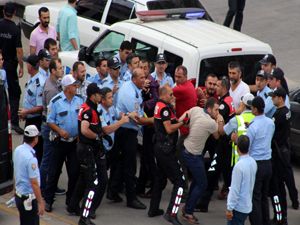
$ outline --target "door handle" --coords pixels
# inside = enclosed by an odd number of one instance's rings
[[[100,28],[96,26],[93,26],[92,29],[97,32],[101,31],[100,30]]]

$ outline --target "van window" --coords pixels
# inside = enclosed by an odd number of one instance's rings
[[[108,25],[110,25],[117,22],[133,18],[137,18],[136,17],[134,9],[134,3],[127,0],[112,0],[111,5],[108,12],[107,18],[105,23]]]
[[[228,69],[227,67],[229,62],[233,61],[237,61],[241,64],[242,68],[242,80],[248,84],[255,84],[255,79],[257,71],[260,69],[259,59],[260,60],[265,56],[263,55],[240,55],[238,56],[233,56],[219,57],[204,59],[201,61],[200,66],[199,80],[198,85],[200,86],[204,86],[205,79],[206,77],[209,73],[213,73],[217,75],[219,77],[226,75],[227,77],[228,73]]]
[[[125,35],[123,34],[112,31],[110,31],[103,37],[100,40],[96,45],[93,51],[93,56],[96,57],[96,56],[101,57],[109,58],[114,55],[118,52],[119,48],[125,37]]]
[[[174,80],[174,75],[176,67],[180,65],[182,65],[183,61],[183,58],[177,55],[167,51],[164,51],[164,53],[166,57],[168,64],[168,68],[167,66],[166,73],[172,74],[171,75],[173,78]]]
[[[107,0],[79,0],[76,5],[77,15],[82,17],[85,18],[93,20],[97,22],[100,22],[107,2]]]
[[[135,53],[139,55],[140,57],[145,58],[152,62],[154,61],[158,51],[158,48],[154,46],[144,42],[140,41],[136,39],[132,39],[131,42],[133,46],[134,50],[135,48]]]

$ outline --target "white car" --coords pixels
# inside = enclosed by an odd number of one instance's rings
[[[167,59],[169,65],[166,71],[173,75],[176,66],[183,64],[188,70],[188,78],[193,80],[196,86],[204,84],[205,77],[209,73],[214,73],[219,76],[227,75],[227,66],[230,61],[239,61],[242,65],[244,69],[242,78],[251,80],[256,73],[256,64],[265,54],[272,53],[272,49],[269,45],[251,37],[226,27],[207,20],[199,19],[191,19],[181,18],[166,20],[145,21],[151,19],[151,11],[148,11],[149,16],[145,13],[146,18],[142,22],[139,18],[116,23],[111,26],[94,41],[89,47],[85,47],[78,51],[60,52],[59,56],[62,59],[63,65],[70,69],[75,61],[79,60],[84,62],[86,66],[88,75],[92,76],[96,74],[95,65],[96,60],[100,57],[108,58],[116,54],[122,41],[126,40],[131,41],[137,54],[148,59],[153,62],[158,53],[164,53]]]
[[[190,0],[186,0],[179,3],[182,5],[176,5],[176,1],[168,0],[79,0],[77,3],[78,24],[80,36],[80,41],[82,46],[88,46],[103,32],[112,24],[129,19],[136,18],[135,12],[146,10],[187,7],[203,8],[202,4],[198,1]],[[26,6],[23,18],[21,24],[25,37],[29,39],[31,31],[35,28],[38,22],[38,10],[43,6],[47,7],[50,12],[50,24],[54,26],[56,25],[59,11],[66,3],[68,1],[60,1],[58,2],[52,2],[30,5]],[[206,19],[211,20],[210,16],[206,12]]]

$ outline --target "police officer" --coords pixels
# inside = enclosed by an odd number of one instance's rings
[[[133,70],[139,67],[139,63],[140,59],[138,55],[134,53],[132,53],[127,56],[126,61],[128,68],[126,72],[122,78],[123,81],[127,81],[131,80]]]
[[[273,92],[269,94],[272,96],[272,100],[277,109],[273,116],[273,118],[275,125],[275,130],[272,143],[272,166],[273,173],[271,181],[271,186],[270,190],[272,203],[274,212],[274,218],[273,220],[274,224],[287,224],[287,204],[285,187],[285,183],[291,187],[293,187],[291,190],[296,199],[298,199],[298,192],[295,185],[295,181],[290,159],[290,145],[289,141],[290,135],[290,122],[291,114],[289,109],[285,105],[286,92],[281,86]],[[297,202],[292,202],[293,206],[297,206],[300,204]]]
[[[104,150],[102,140],[103,135],[100,118],[100,115],[97,111],[97,107],[101,99],[101,93],[99,87],[94,82],[87,86],[87,100],[81,107],[78,114],[79,142],[77,145],[77,154],[80,166],[80,174],[69,205],[67,209],[70,213],[77,208],[81,199],[81,193],[84,193],[82,202],[80,219],[78,224],[83,225],[89,225],[94,224],[90,219],[91,215],[95,213],[94,207],[95,203],[100,196],[102,197],[106,188],[107,178],[105,163],[99,163],[103,160],[105,160]]]
[[[78,81],[79,85],[79,86],[77,89],[77,94],[82,97],[84,101],[85,101],[87,97],[86,94],[87,87],[91,82],[85,79],[86,77],[86,70],[85,66],[82,62],[78,61],[74,63],[72,69],[73,73],[73,77]]]
[[[175,102],[172,89],[169,85],[162,85],[159,90],[159,99],[155,107],[154,116],[155,139],[154,146],[154,153],[158,166],[156,177],[154,181],[153,190],[151,196],[150,208],[147,214],[151,217],[162,215],[164,212],[159,206],[163,189],[167,178],[169,178],[173,184],[173,188],[170,201],[164,218],[171,223],[175,225],[181,225],[177,218],[177,214],[182,197],[185,180],[181,167],[175,155],[175,152],[178,135],[178,130],[185,122],[178,122],[173,108],[171,104]]]
[[[102,88],[103,80],[107,77],[108,73],[108,60],[105,58],[101,58],[96,60],[96,67],[97,73],[96,75],[87,77],[86,79],[91,82],[97,84],[99,88]]]
[[[25,119],[25,126],[33,124],[41,131],[43,105],[42,100],[42,96],[44,85],[46,80],[44,76],[38,72],[39,64],[39,58],[35,54],[27,56],[29,57],[24,57],[24,61],[26,62],[27,66],[28,73],[31,77],[25,86],[25,90],[23,102],[23,108],[19,108],[19,115],[21,119]],[[38,161],[40,165],[43,153],[43,146],[42,138],[40,135],[39,139],[39,143],[35,147],[36,152]]]
[[[275,111],[275,107],[270,96],[268,95],[271,91],[271,90],[268,86],[267,87],[269,74],[268,74],[262,70],[259,70],[256,76],[256,81],[255,81],[257,89],[257,96],[258,96],[262,97],[265,103],[265,110],[264,112],[267,117],[271,118],[273,115]]]
[[[52,98],[48,107],[47,124],[51,128],[50,135],[50,140],[54,141],[55,147],[52,156],[51,164],[49,165],[51,169],[48,174],[48,178],[44,194],[44,198],[46,202],[46,212],[52,212],[52,205],[54,201],[54,196],[58,181],[59,176],[64,162],[66,162],[66,166],[68,177],[68,189],[66,195],[66,205],[68,205],[78,178],[79,168],[76,152],[76,146],[78,135],[78,123],[73,123],[77,120],[79,109],[83,103],[83,99],[75,94],[78,86],[78,81],[75,80],[71,74],[64,76],[61,82],[63,89],[64,90]]]
[[[12,129],[16,131],[19,134],[23,134],[24,130],[19,127],[19,120],[18,113],[21,90],[19,84],[18,78],[21,78],[23,75],[23,62],[22,60],[23,54],[21,38],[21,31],[19,27],[17,27],[13,20],[16,11],[15,4],[11,2],[5,4],[3,12],[4,12],[4,18],[0,22],[0,50],[2,50],[4,61],[4,68],[7,74],[8,87],[11,115]],[[17,75],[17,69],[19,65],[19,70]]]
[[[47,49],[41,49],[38,54],[39,60],[39,71],[45,78],[46,79],[48,78],[50,73],[49,68],[50,61],[52,57],[51,56]]]
[[[121,64],[120,73],[120,79],[122,80],[128,68],[128,66],[126,60],[127,56],[132,53],[133,46],[132,46],[131,42],[127,41],[123,41],[120,46],[119,51],[114,57],[116,57]]]
[[[24,136],[24,143],[16,148],[13,154],[15,185],[16,192],[15,197],[16,204],[19,212],[20,222],[21,225],[39,225],[39,215],[43,215],[45,206],[42,197],[39,185],[40,185],[40,177],[37,160],[35,156],[35,150],[32,148],[38,143],[38,139],[39,131],[35,125],[30,125],[25,127]]]
[[[163,53],[159,53],[156,57],[155,66],[155,71],[150,75],[155,79],[153,80],[157,81],[160,86],[163,86],[164,84],[168,84],[172,87],[174,87],[174,83],[173,79],[170,74],[168,74],[164,71],[167,69],[168,65],[165,55]]]

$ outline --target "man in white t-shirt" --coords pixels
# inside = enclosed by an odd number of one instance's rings
[[[230,81],[231,85],[230,90],[230,95],[233,99],[234,106],[236,111],[236,114],[240,114],[243,110],[240,106],[241,99],[245,94],[250,93],[250,90],[248,85],[244,82],[243,82],[241,77],[242,77],[241,65],[237,62],[233,61],[228,64],[228,74]]]

